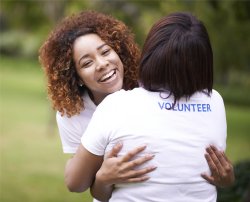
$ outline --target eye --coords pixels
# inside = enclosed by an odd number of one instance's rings
[[[81,68],[86,68],[90,66],[92,65],[90,64],[94,63],[90,60],[86,61],[84,61],[81,66]]]
[[[110,53],[111,49],[105,49],[102,51],[102,55],[106,56],[107,55]]]

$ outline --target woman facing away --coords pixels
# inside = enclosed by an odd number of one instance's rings
[[[122,88],[126,90],[132,89],[137,86],[137,70],[139,54],[139,50],[130,31],[122,22],[117,20],[110,16],[91,11],[87,11],[65,18],[50,35],[41,48],[39,56],[48,80],[48,93],[57,112],[57,121],[64,152],[74,154],[81,143],[81,138],[97,106],[107,95],[119,90]],[[154,166],[148,166],[139,170],[134,168],[152,159],[153,155],[145,155],[138,157],[134,160],[135,156],[144,150],[145,146],[136,147],[122,156],[116,157],[123,145],[118,143],[98,166],[98,175],[93,175],[89,182],[83,181],[88,188],[95,178],[97,185],[103,186],[118,183],[141,182],[148,179],[146,174],[154,170]],[[204,178],[217,186],[229,186],[234,180],[233,167],[226,157],[214,147],[209,147],[207,151],[206,158],[212,173],[203,175]],[[66,177],[72,163],[70,158],[66,165]],[[70,190],[77,191],[69,186],[70,182],[66,179],[66,182]]]

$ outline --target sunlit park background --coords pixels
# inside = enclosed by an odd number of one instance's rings
[[[71,156],[63,154],[55,120],[55,113],[52,109],[46,95],[46,81],[38,60],[38,50],[50,31],[62,17],[84,10],[90,9],[108,13],[123,21],[130,26],[136,37],[137,41],[141,47],[151,25],[161,17],[173,11],[190,11],[204,21],[208,29],[214,52],[215,76],[215,88],[220,92],[224,99],[227,113],[228,129],[227,149],[226,154],[236,167],[237,177],[236,185],[219,193],[219,202],[246,202],[249,187],[250,133],[250,2],[234,0],[201,0],[197,1],[187,0],[149,0],[126,1],[118,0],[11,0],[0,0],[0,70],[1,88],[0,123],[1,127],[0,146],[0,202],[55,202],[82,201],[87,202],[92,200],[88,192],[81,194],[69,193],[64,184],[64,167],[66,160]]]

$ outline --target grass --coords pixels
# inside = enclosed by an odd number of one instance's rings
[[[1,161],[0,166],[1,170],[0,177],[0,201],[7,202],[23,201],[30,202],[45,202],[92,201],[89,193],[80,194],[70,193],[66,188],[64,184],[64,165],[69,156],[62,153],[61,145],[55,123],[49,121],[54,119],[54,113],[49,109],[50,105],[46,97],[45,84],[43,73],[38,64],[34,61],[12,60],[1,58],[1,135],[0,139],[1,157]]]
[[[50,109],[50,105],[47,99],[45,88],[45,82],[42,70],[36,61],[29,61],[21,59],[14,59],[0,58],[1,74],[1,114],[0,119],[1,123],[0,150],[1,148],[0,177],[0,201],[7,202],[25,201],[26,202],[58,202],[79,201],[84,202],[93,201],[88,192],[81,194],[69,193],[64,184],[64,165],[69,156],[62,153],[61,144],[55,123],[55,114]],[[250,158],[250,138],[249,134],[250,128],[250,106],[243,107],[230,104],[226,106],[228,126],[228,141],[227,154],[231,160],[235,163],[242,160]]]

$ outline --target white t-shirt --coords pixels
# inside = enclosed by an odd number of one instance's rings
[[[69,118],[67,115],[61,116],[60,112],[57,112],[56,117],[58,127],[64,153],[69,153],[74,154],[81,143],[81,138],[87,127],[93,114],[96,109],[96,106],[90,98],[87,92],[83,95],[84,104],[85,108],[81,111],[79,115],[75,115]]]
[[[61,116],[60,112],[57,112],[56,117],[58,127],[64,153],[68,153],[75,154],[78,147],[81,143],[81,138],[88,125],[93,114],[96,109],[96,106],[90,98],[87,92],[85,92],[83,96],[84,104],[85,108],[81,111],[79,115],[75,115],[69,118],[67,115],[63,116]],[[98,200],[94,199],[93,202],[99,202]]]
[[[143,144],[147,144],[147,150],[143,153],[152,153],[156,156],[145,165],[153,165],[158,166],[156,170],[149,174],[150,179],[142,183],[117,184],[109,202],[143,202],[147,201],[182,202],[215,202],[217,197],[216,188],[204,180],[199,174],[210,171],[204,156],[205,148],[212,143],[220,149],[225,150],[226,144],[226,119],[224,105],[223,101],[219,93],[213,90],[211,97],[203,93],[195,93],[189,100],[181,99],[172,110],[165,109],[172,105],[173,101],[173,97],[166,98],[167,96],[162,93],[154,92],[149,92],[142,88],[137,88],[131,91],[120,91],[108,96],[97,108],[82,139],[82,144],[87,150],[96,155],[103,155],[113,147],[118,141],[122,141],[124,145],[119,155],[123,155],[129,150],[135,147]]]

